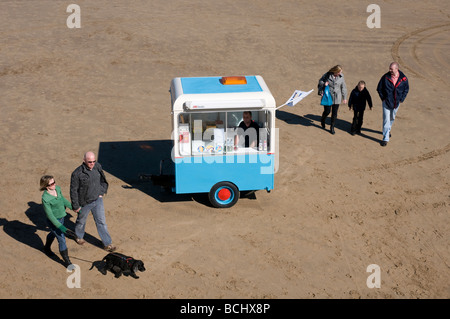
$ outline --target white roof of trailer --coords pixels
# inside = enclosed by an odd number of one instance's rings
[[[253,109],[271,109],[276,107],[274,99],[266,84],[261,76],[250,76],[240,77],[241,82],[230,82],[233,84],[227,84],[225,77],[202,77],[180,78],[174,78],[171,84],[172,106],[172,111],[185,111],[189,112],[213,110]]]

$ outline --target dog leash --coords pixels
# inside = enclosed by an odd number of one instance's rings
[[[74,236],[76,239],[76,235],[75,232],[74,232],[71,230],[67,228],[66,232],[72,236]]]

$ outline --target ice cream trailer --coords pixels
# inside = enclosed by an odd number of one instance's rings
[[[241,192],[261,190],[271,191],[274,187],[275,155],[276,148],[275,123],[275,100],[261,75],[253,76],[191,77],[180,77],[172,79],[170,89],[172,109],[173,146],[172,157],[174,165],[174,181],[173,190],[176,194],[199,193],[208,193],[211,204],[219,209],[233,206],[238,200]]]

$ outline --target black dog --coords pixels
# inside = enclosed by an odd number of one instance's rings
[[[144,264],[141,260],[137,260],[131,257],[119,253],[110,253],[103,258],[102,261],[106,262],[106,266],[98,270],[105,276],[108,270],[114,273],[116,278],[118,278],[123,274],[129,274],[136,279],[140,278],[136,274],[137,270],[142,272],[146,270]]]

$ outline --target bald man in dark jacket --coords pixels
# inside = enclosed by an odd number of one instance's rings
[[[396,114],[398,111],[400,103],[403,103],[409,91],[409,83],[407,78],[403,72],[399,70],[399,66],[397,62],[392,62],[389,67],[389,71],[381,77],[377,87],[377,91],[382,101],[383,111],[383,139],[380,146],[386,146],[389,140],[391,129],[395,119]]]
[[[106,250],[111,252],[116,249],[112,242],[106,223],[105,213],[103,201],[103,196],[107,193],[108,185],[105,175],[100,164],[96,160],[94,152],[87,152],[84,156],[82,164],[74,170],[71,176],[70,189],[70,193],[73,210],[78,213],[75,228],[76,242],[81,245],[85,242],[83,238],[85,233],[85,226],[89,212],[92,212],[97,230]]]

